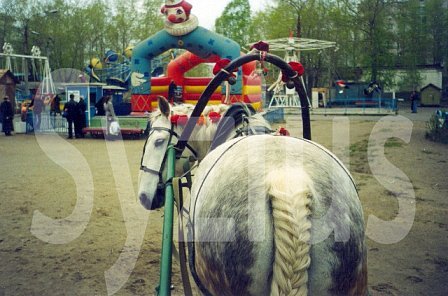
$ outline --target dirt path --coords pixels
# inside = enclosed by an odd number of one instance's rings
[[[134,199],[143,140],[106,143],[96,139],[73,140],[40,138],[30,135],[17,135],[8,138],[0,135],[1,192],[0,197],[0,295],[107,295],[106,281],[117,286],[117,295],[151,295],[158,282],[162,211],[143,212]],[[448,290],[448,184],[446,177],[448,164],[448,146],[425,141],[425,114],[421,113],[417,119],[406,113],[405,116],[413,119],[412,134],[409,144],[399,139],[388,140],[385,146],[385,157],[408,178],[415,193],[415,199],[404,197],[415,204],[415,218],[408,234],[398,242],[386,245],[368,237],[369,285],[373,295],[445,295]],[[384,220],[391,220],[399,214],[398,198],[402,196],[402,191],[388,189],[375,178],[368,163],[369,138],[379,118],[349,117],[334,123],[332,117],[316,117],[312,123],[314,140],[331,149],[347,135],[344,126],[349,125],[348,155],[342,148],[334,152],[345,159],[358,185],[366,221],[373,215]],[[66,242],[50,243],[59,228],[39,225],[36,210],[53,219],[63,219],[75,212],[81,214],[58,225],[68,227]],[[109,269],[120,259],[129,269],[130,278],[123,277]],[[175,264],[173,281],[175,286],[174,295],[182,294],[177,264]],[[286,125],[297,136],[298,119],[291,115]],[[383,132],[393,134],[394,126],[383,128]],[[75,197],[81,187],[82,203]],[[370,153],[374,159],[378,156],[374,148]],[[80,230],[78,237],[70,237],[76,230]],[[136,258],[134,269],[129,267]],[[391,179],[392,188],[397,180]],[[75,180],[82,180],[78,187]],[[140,250],[140,238],[144,242]]]

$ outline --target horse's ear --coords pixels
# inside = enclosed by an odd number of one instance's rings
[[[158,96],[158,106],[161,113],[167,117],[169,116],[170,112],[170,106],[168,101],[162,96]]]

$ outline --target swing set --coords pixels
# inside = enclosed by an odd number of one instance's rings
[[[3,51],[0,55],[0,65],[1,67],[11,71],[17,79],[23,86],[25,96],[29,95],[32,88],[32,84],[38,83],[38,87],[36,87],[36,95],[42,96],[55,94],[55,88],[51,74],[51,70],[49,65],[49,61],[47,57],[41,56],[41,50],[36,46],[32,46],[31,55],[25,55],[15,54],[12,46],[10,43],[6,43],[2,47]]]

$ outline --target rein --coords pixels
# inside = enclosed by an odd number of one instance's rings
[[[166,235],[171,239],[167,246],[163,237],[162,246],[162,262],[169,261],[168,266],[163,264],[161,266],[159,287],[155,290],[159,291],[165,291],[164,296],[167,288],[169,292],[171,274],[172,239],[173,207],[174,203],[173,196],[177,204],[177,209],[180,216],[179,241],[179,255],[183,287],[186,296],[191,296],[192,294],[186,263],[185,242],[183,238],[182,219],[183,200],[182,195],[176,194],[175,189],[180,193],[185,184],[179,182],[183,177],[187,178],[187,187],[191,188],[191,172],[195,166],[190,168],[190,164],[191,156],[183,165],[184,174],[179,178],[174,176],[175,159],[187,158],[181,155],[183,151],[180,151],[171,143],[173,136],[179,140],[179,136],[174,130],[174,124],[171,122],[171,128],[159,127],[152,128],[145,142],[140,165],[140,170],[145,173],[153,174],[158,176],[157,191],[162,191],[165,198],[162,202],[165,204],[164,217],[164,236],[166,231],[171,233]],[[165,153],[159,169],[147,167],[143,163],[144,157],[146,153],[146,147],[148,140],[154,131],[163,131],[169,133],[169,137]],[[167,176],[165,182],[163,173],[168,158],[168,164],[172,169],[168,168]],[[197,153],[189,144],[186,146],[194,155],[193,159],[197,160]],[[165,229],[165,226],[171,224],[171,229]]]

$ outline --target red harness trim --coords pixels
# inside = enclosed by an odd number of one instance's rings
[[[180,125],[185,126],[188,121],[188,116],[183,114],[175,114],[171,116],[170,120],[172,124],[176,125]]]

